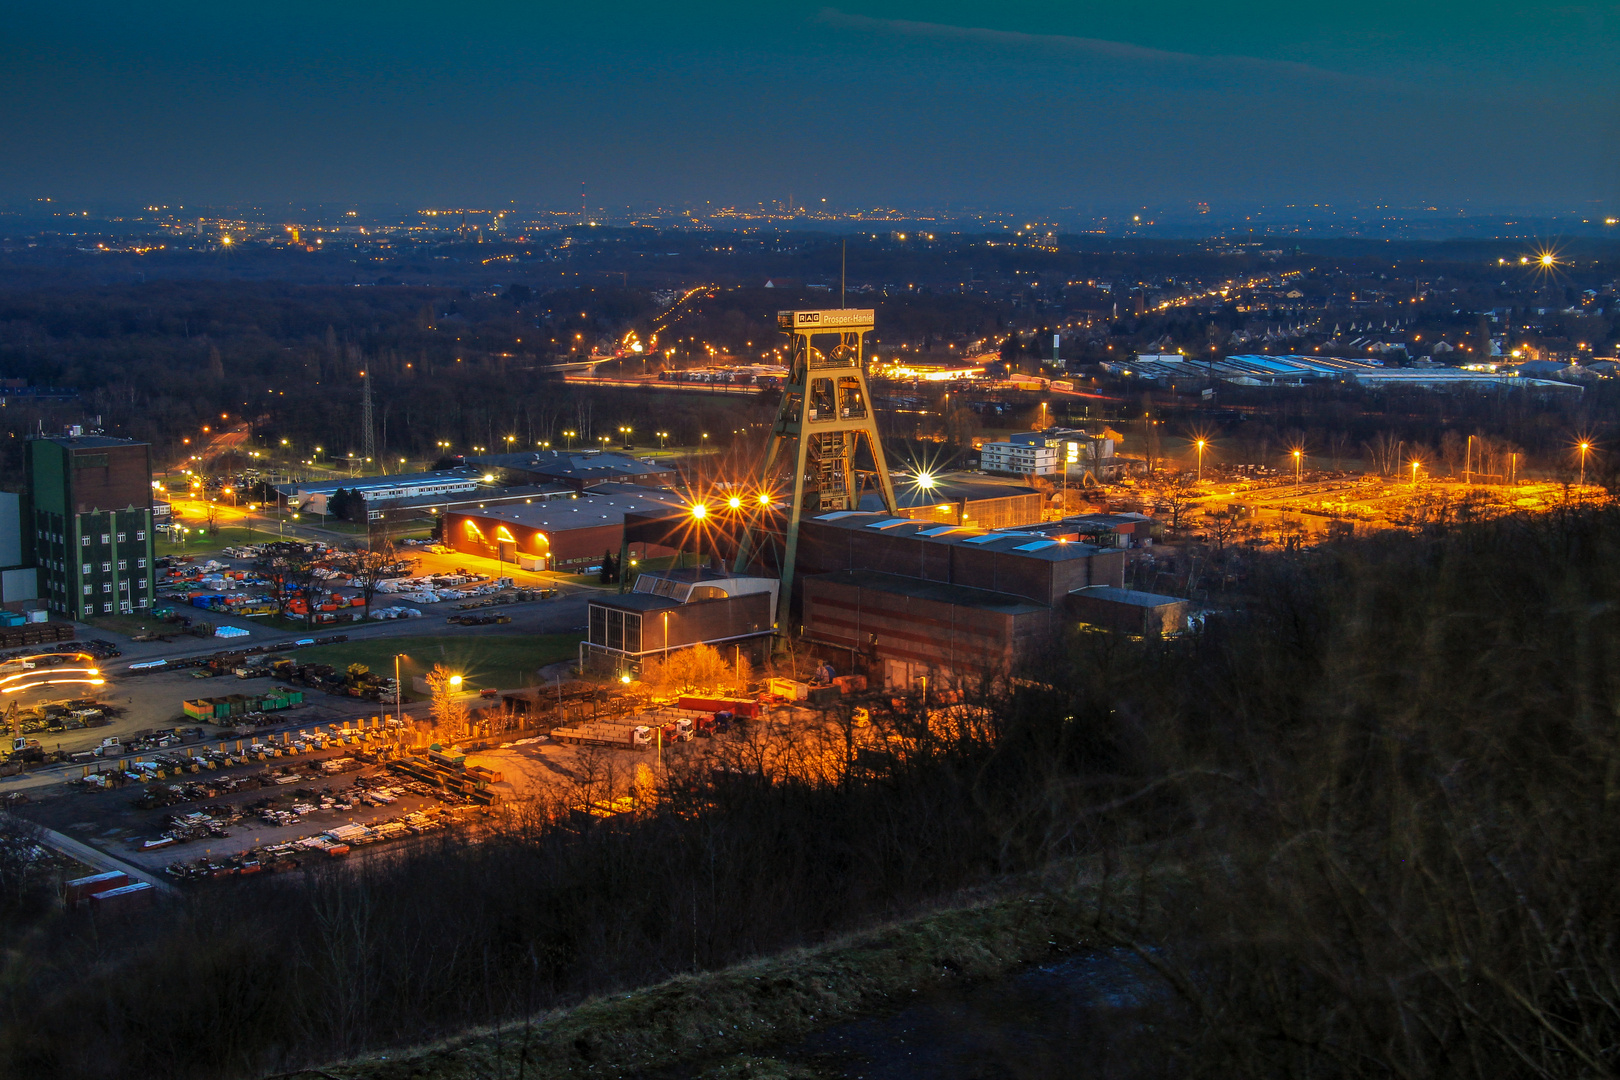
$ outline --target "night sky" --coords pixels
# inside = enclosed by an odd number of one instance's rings
[[[10,3],[0,21],[0,201],[42,197],[177,202],[400,202],[425,206],[578,205],[582,179],[593,207],[829,199],[831,206],[989,206],[1036,209],[1334,202],[1612,208],[1620,194],[1620,4],[1405,2],[1087,4],[916,2],[718,4],[122,3]]]

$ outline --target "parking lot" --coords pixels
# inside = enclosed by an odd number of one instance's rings
[[[476,829],[522,819],[530,809],[604,817],[633,810],[675,772],[775,771],[784,753],[804,761],[842,746],[823,711],[778,703],[723,727],[676,723],[622,743],[559,737],[590,725],[580,709],[557,710],[533,729],[488,739],[464,755],[448,747],[444,753],[431,752],[377,715],[343,729],[341,721],[295,725],[282,734],[200,739],[192,736],[105,777],[105,786],[74,779],[35,789],[13,807],[19,814],[141,870],[187,886],[217,877],[280,871],[335,858],[401,850],[413,840],[446,829]],[[622,726],[647,733],[647,708],[592,705],[589,716],[603,728]],[[317,746],[315,734],[348,736],[336,744]]]

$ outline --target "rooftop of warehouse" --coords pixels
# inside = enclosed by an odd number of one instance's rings
[[[304,482],[278,485],[277,490],[287,494],[304,493],[308,494],[323,493],[330,494],[340,489],[351,491],[456,481],[483,482],[484,470],[467,467],[460,467],[452,469],[365,477],[342,478],[316,483]]]
[[[679,608],[685,606],[681,601],[671,597],[648,593],[629,592],[622,594],[603,594],[589,597],[589,604],[617,608],[622,610],[653,611]]]
[[[589,489],[580,497],[525,504],[511,504],[475,509],[458,509],[454,513],[541,529],[573,528],[622,524],[626,513],[642,513],[685,508],[685,500],[671,491],[614,483],[609,494],[605,488]]]
[[[147,444],[133,440],[100,435],[62,435],[33,436],[69,449],[86,449],[143,445]]]
[[[1019,596],[945,582],[932,581],[867,570],[844,570],[808,576],[805,581],[825,581],[924,600],[969,607],[1006,614],[1036,613],[1048,610],[1045,606]]]
[[[484,489],[459,495],[429,494],[407,497],[390,501],[385,505],[390,509],[404,509],[447,506],[453,512],[482,507],[481,499],[497,505],[518,502],[552,501],[571,497],[574,493],[573,488],[558,484],[533,484],[508,486],[480,485]]]
[[[534,450],[514,453],[467,456],[462,459],[470,465],[485,468],[504,468],[516,471],[536,471],[552,476],[565,476],[589,479],[610,475],[630,475],[641,476],[674,472],[674,465],[639,459],[629,454],[612,451],[590,450]]]
[[[1116,587],[1099,585],[1086,587],[1072,591],[1070,595],[1147,608],[1154,608],[1189,602],[1183,598]]]
[[[1037,494],[1037,490],[1015,481],[1006,482],[977,473],[971,474],[942,474],[932,478],[932,486],[925,488],[919,486],[909,478],[895,481],[896,502],[903,508],[916,508],[938,503],[969,501]],[[867,492],[861,499],[862,510],[882,510],[881,493]]]
[[[1104,549],[1088,544],[1052,538],[1042,533],[1017,529],[987,530],[893,517],[885,512],[838,511],[805,520],[859,534],[878,532],[921,539],[929,542],[981,549],[1055,562],[1095,555]]]

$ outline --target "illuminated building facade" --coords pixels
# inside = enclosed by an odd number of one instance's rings
[[[25,444],[26,467],[31,481],[33,538],[43,596],[49,609],[74,618],[143,612],[151,608],[155,587],[150,449],[147,444],[95,435],[34,437]]]

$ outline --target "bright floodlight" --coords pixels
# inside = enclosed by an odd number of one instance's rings
[[[919,488],[926,490],[931,490],[935,485],[935,479],[930,473],[922,472],[917,475],[916,483]]]
[[[700,503],[692,506],[690,511],[692,518],[701,520],[706,517],[707,513],[706,505]]]
[[[449,680],[449,685],[453,687],[459,687],[462,683],[463,679],[461,675],[452,675]]]
[[[625,673],[620,676],[621,683],[628,684],[632,681],[630,673]]]
[[[728,500],[728,507],[734,510],[740,509],[742,502],[740,497],[733,495]]]
[[[1543,266],[1550,266],[1554,264],[1555,260],[1554,256],[1550,253],[1546,253],[1541,256],[1540,261]]]
[[[771,497],[769,493],[761,493],[758,497],[759,503],[763,506],[771,506]]]

